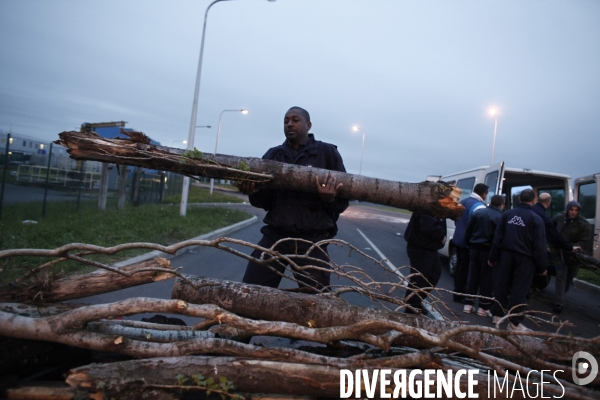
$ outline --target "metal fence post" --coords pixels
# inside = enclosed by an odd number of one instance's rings
[[[2,215],[2,210],[4,191],[6,178],[6,174],[9,164],[9,156],[10,140],[11,136],[9,132],[7,135],[7,140],[4,157],[4,166],[3,171],[2,182],[0,188],[0,219]]]
[[[52,149],[53,143],[51,142],[50,144],[48,158],[47,169],[45,187],[43,204],[42,217],[46,216],[45,215],[46,210],[47,194],[49,187],[49,178],[51,162],[52,154]]]

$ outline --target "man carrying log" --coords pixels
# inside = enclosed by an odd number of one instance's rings
[[[267,189],[257,190],[253,182],[242,181],[238,186],[241,192],[248,195],[251,204],[267,211],[264,221],[266,225],[261,228],[263,236],[258,245],[269,249],[278,241],[285,238],[304,239],[300,241],[287,240],[278,244],[275,250],[282,254],[306,255],[324,262],[316,267],[327,268],[329,264],[327,245],[323,245],[308,252],[312,244],[319,241],[332,238],[337,234],[337,221],[340,215],[348,206],[348,200],[336,196],[343,184],[336,185],[335,174],[328,173],[325,177],[315,177],[316,193],[312,193],[283,189]],[[301,107],[292,107],[286,113],[284,119],[284,131],[286,138],[283,144],[269,149],[262,158],[291,164],[345,172],[343,161],[335,145],[315,140],[314,135],[307,133],[312,126],[309,113]],[[279,274],[268,267],[251,261],[248,265],[242,282],[277,288],[285,271],[285,266],[281,261],[270,263],[270,267],[281,273]],[[330,285],[330,277],[328,272],[316,269],[308,269],[300,273],[294,271],[297,280],[306,286],[322,289]],[[315,261],[292,257],[293,262],[300,267],[308,265],[316,265]],[[251,255],[259,260],[262,252],[256,249]]]

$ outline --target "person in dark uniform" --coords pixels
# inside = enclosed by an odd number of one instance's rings
[[[504,314],[504,309],[511,310],[511,314],[519,313],[525,311],[525,306],[512,308],[526,303],[526,296],[531,286],[535,274],[546,274],[548,260],[544,222],[538,215],[531,210],[535,200],[535,192],[530,189],[525,189],[520,194],[519,198],[520,202],[515,208],[504,213],[496,230],[488,262],[489,266],[494,266],[494,297],[496,301],[492,306],[493,322],[497,323]],[[508,330],[523,331],[531,330],[522,324],[524,316],[510,316]]]
[[[552,254],[552,250],[555,249],[566,252],[570,252],[580,250],[580,248],[576,247],[559,232],[555,224],[546,211],[550,206],[552,202],[552,196],[548,193],[541,193],[538,197],[537,203],[532,206],[532,210],[541,217],[544,222],[547,243],[551,252],[549,256],[549,266],[553,265],[556,269],[556,260],[553,261]],[[534,277],[533,286],[540,289],[547,287],[549,280],[548,274],[545,276],[538,276]]]
[[[267,189],[257,190],[253,182],[242,182],[237,186],[241,192],[248,195],[251,204],[267,211],[261,231],[264,235],[257,245],[270,249],[277,241],[287,238],[302,239],[304,241],[286,240],[276,246],[275,250],[282,254],[291,254],[306,255],[324,261],[320,265],[305,259],[291,259],[299,266],[314,265],[320,268],[329,268],[327,245],[322,245],[313,249],[310,254],[306,254],[313,243],[334,237],[337,233],[337,221],[340,215],[348,206],[348,200],[336,197],[343,184],[336,184],[335,173],[329,173],[325,176],[315,178],[316,193],[310,193],[284,189]],[[292,107],[285,114],[283,127],[286,138],[283,144],[269,149],[262,158],[292,164],[345,172],[343,161],[335,145],[316,140],[313,134],[308,133],[312,126],[309,113],[301,107]],[[277,288],[285,271],[285,266],[280,262],[272,262],[268,265],[280,274],[263,265],[249,261],[242,282]],[[312,287],[320,290],[330,285],[330,273],[322,270],[308,268],[301,273],[294,270],[294,274],[304,287]],[[260,260],[262,252],[256,249],[251,256]]]
[[[467,294],[472,296],[465,297],[463,312],[470,313],[477,311],[477,315],[482,316],[490,316],[491,300],[493,289],[493,268],[488,265],[489,253],[493,242],[494,234],[503,212],[505,201],[503,195],[494,195],[491,199],[490,206],[484,209],[477,210],[469,220],[465,234],[465,239],[469,246],[470,263],[467,284]],[[474,310],[474,296],[479,293],[480,297],[478,310]]]
[[[415,211],[412,215],[405,231],[404,237],[407,243],[407,252],[411,265],[411,276],[406,290],[405,301],[407,305],[404,313],[422,313],[427,316],[427,311],[422,305],[423,300],[427,298],[430,291],[439,281],[441,274],[441,266],[440,257],[438,250],[444,246],[446,238],[446,220],[435,218]]]
[[[453,301],[461,304],[464,300],[464,293],[466,293],[470,259],[468,244],[465,240],[465,233],[468,222],[472,215],[477,211],[486,207],[485,201],[489,192],[489,187],[482,183],[478,183],[474,188],[470,196],[462,200],[460,203],[465,209],[456,223],[455,231],[452,238],[452,242],[455,246],[457,259],[454,275],[454,290]]]

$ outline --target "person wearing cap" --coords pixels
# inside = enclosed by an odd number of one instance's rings
[[[315,261],[299,258],[290,258],[299,267],[310,265],[321,268],[293,272],[301,287],[311,287],[319,290],[326,289],[330,284],[330,273],[321,269],[328,269],[330,265],[326,244],[310,249],[314,243],[334,237],[337,233],[337,221],[341,213],[345,211],[349,204],[348,200],[336,196],[343,184],[336,184],[335,173],[328,173],[323,176],[315,176],[316,193],[312,193],[283,189],[257,189],[253,182],[242,181],[238,186],[241,192],[248,195],[251,205],[268,211],[263,221],[266,225],[261,228],[262,238],[257,244],[264,248],[270,248],[278,241],[289,238],[302,240],[284,240],[273,249],[282,254],[290,254],[307,255],[323,262],[319,265],[315,265]],[[283,127],[286,140],[280,145],[269,149],[262,158],[291,164],[345,172],[342,158],[335,145],[316,140],[313,134],[308,133],[312,126],[309,113],[305,109],[298,107],[291,107],[285,114]],[[284,260],[264,265],[249,261],[242,282],[277,288],[285,271]],[[263,252],[257,249],[251,255],[256,259],[260,259]]]
[[[557,229],[568,241],[572,243],[575,251],[588,250],[592,236],[590,223],[580,215],[581,206],[579,202],[575,201],[568,202],[564,213],[559,214],[553,218]],[[569,252],[561,248],[554,247],[551,252],[552,259],[556,268],[555,287],[555,301],[553,305],[554,312],[561,313],[564,307],[564,298],[571,285],[574,278],[577,274],[580,264],[573,251]]]

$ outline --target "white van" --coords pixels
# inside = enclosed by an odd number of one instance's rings
[[[506,209],[510,209],[518,204],[518,195],[524,188],[532,188],[537,195],[546,192],[551,194],[552,198],[551,208],[547,211],[551,217],[563,211],[568,201],[572,200],[572,190],[570,184],[570,177],[567,175],[520,168],[509,168],[502,162],[490,167],[481,167],[461,172],[443,176],[427,177],[427,180],[438,180],[453,184],[462,190],[460,201],[470,196],[476,184],[483,183],[490,187],[487,199],[488,205],[493,195],[500,194],[505,197]],[[447,220],[447,240],[444,248],[438,252],[447,257],[451,275],[453,275],[456,264],[456,250],[452,240],[455,224],[453,220]]]
[[[593,237],[591,249],[588,249],[597,260],[600,260],[600,227],[597,223],[598,213],[600,210],[600,173],[596,173],[585,177],[577,178],[574,183],[574,199],[578,201],[581,205],[581,215],[587,219],[592,225]]]

